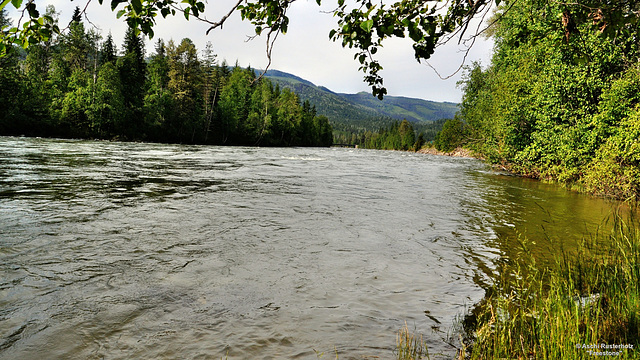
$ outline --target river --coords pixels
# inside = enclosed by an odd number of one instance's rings
[[[340,359],[393,358],[396,332],[405,324],[424,336],[433,358],[452,358],[459,343],[455,330],[460,317],[482,298],[499,265],[517,255],[517,233],[536,240],[535,250],[543,257],[557,252],[559,244],[574,244],[583,234],[593,232],[617,203],[570,192],[553,185],[496,172],[478,160],[399,152],[336,148],[264,148],[192,146],[0,137],[0,359],[307,359],[333,359],[337,351]]]

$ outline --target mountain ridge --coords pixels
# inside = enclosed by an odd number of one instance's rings
[[[264,76],[281,87],[286,87],[297,93],[302,101],[308,100],[311,104],[316,106],[317,113],[328,117],[333,124],[340,124],[345,127],[355,130],[377,130],[381,122],[388,123],[389,121],[405,119],[413,123],[428,123],[445,118],[452,118],[458,110],[458,104],[447,102],[439,102],[403,96],[396,96],[386,95],[383,101],[366,92],[361,92],[354,94],[337,93],[324,86],[319,86],[296,75],[278,70],[267,70]]]

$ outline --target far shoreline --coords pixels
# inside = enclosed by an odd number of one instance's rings
[[[458,147],[453,150],[449,152],[438,151],[435,147],[424,147],[417,151],[417,153],[434,155],[454,157],[458,157],[475,159],[484,160],[484,159],[476,154],[471,150],[460,147]]]

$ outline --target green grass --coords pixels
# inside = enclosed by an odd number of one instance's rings
[[[429,359],[429,355],[427,347],[421,335],[418,336],[409,330],[406,322],[404,326],[401,330],[399,330],[396,336],[396,360],[412,360]]]
[[[611,234],[599,234],[584,240],[577,249],[570,253],[563,251],[553,266],[539,266],[528,249],[527,241],[520,242],[523,250],[517,266],[511,271],[505,271],[481,303],[476,306],[471,317],[467,317],[468,340],[459,353],[460,359],[593,359],[593,352],[609,352],[608,358],[625,359],[640,358],[639,344],[640,336],[640,232],[634,219],[626,221],[616,216]],[[600,344],[613,345],[632,345],[633,349],[602,348]]]

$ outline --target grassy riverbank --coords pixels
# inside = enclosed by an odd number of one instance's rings
[[[521,256],[513,267],[503,269],[501,277],[487,292],[486,296],[464,320],[466,338],[458,354],[458,359],[587,359],[596,356],[614,357],[618,359],[640,359],[640,225],[637,219],[625,220],[615,217],[612,232],[596,234],[584,240],[576,250],[561,249],[554,266],[541,266],[532,255],[530,249],[531,244],[526,240],[521,241]],[[409,332],[406,327],[398,332],[397,359],[406,360],[429,359],[428,352],[421,339]]]
[[[464,322],[467,338],[458,355],[458,359],[584,359],[600,356],[614,357],[618,359],[640,359],[640,241],[640,222],[635,219],[627,220],[616,217],[613,221],[612,232],[596,234],[584,240],[577,249],[561,249],[555,265],[549,266],[540,265],[532,255],[530,249],[531,244],[525,240],[521,241],[521,256],[511,268],[502,269],[502,275]],[[406,351],[399,340],[398,345],[398,359],[420,359],[428,356],[402,356]],[[421,352],[413,350],[414,355]]]

